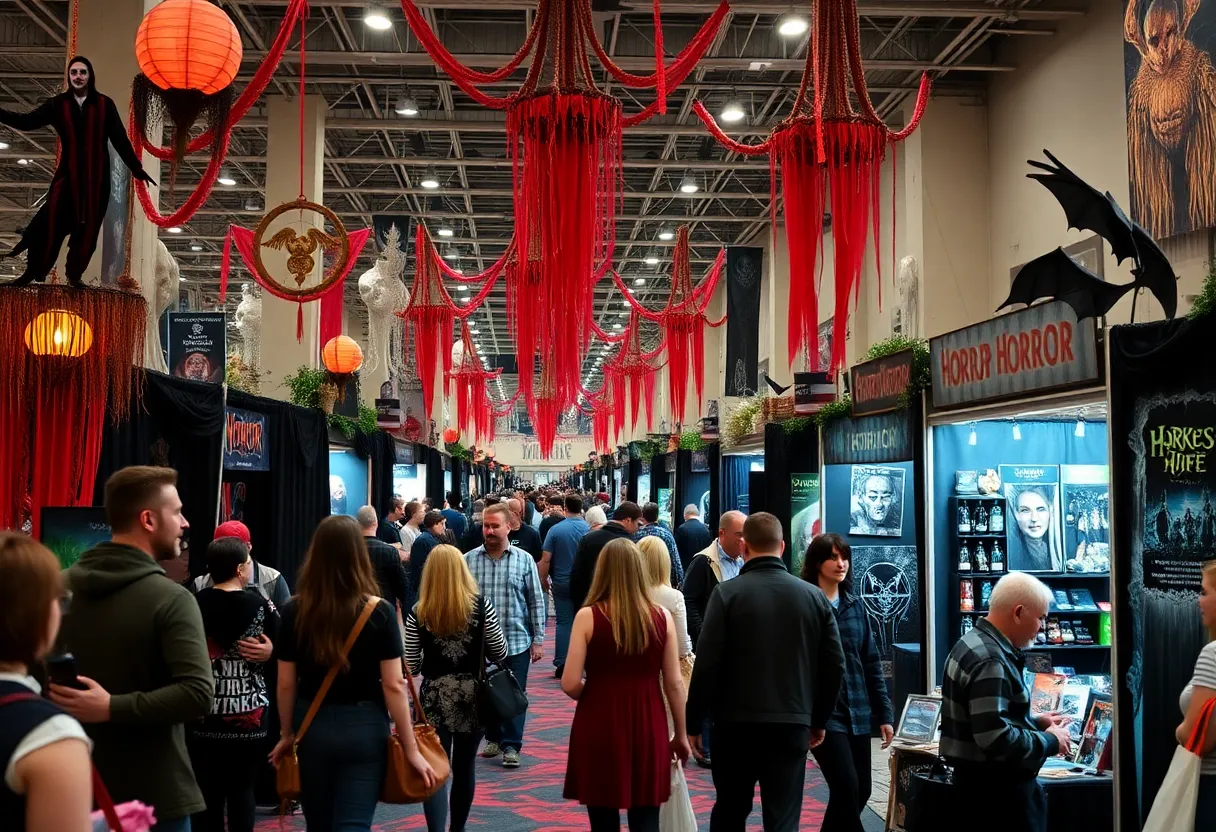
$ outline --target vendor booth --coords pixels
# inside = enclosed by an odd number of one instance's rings
[[[781,422],[765,424],[764,471],[750,474],[750,484],[763,483],[760,489],[750,488],[750,511],[765,511],[773,514],[781,521],[785,536],[786,550],[784,557],[787,567],[793,569],[795,541],[791,531],[796,524],[800,532],[800,541],[823,530],[819,521],[820,481],[819,429],[809,418],[792,430]],[[798,555],[803,556],[807,547],[803,544]]]
[[[721,467],[720,446],[715,442],[696,450],[683,449],[678,451],[677,462],[678,472],[677,477],[678,485],[673,511],[672,529],[683,523],[684,507],[691,505],[696,506],[703,521],[712,528],[716,530],[720,507],[720,475]]]

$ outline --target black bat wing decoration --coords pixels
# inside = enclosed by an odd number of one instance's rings
[[[1137,224],[1133,224],[1133,236],[1137,249],[1137,268],[1133,269],[1136,285],[1146,287],[1161,304],[1167,320],[1173,320],[1177,310],[1177,277],[1164,253],[1144,228]]]
[[[792,385],[788,385],[783,387],[775,382],[765,373],[764,376],[765,381],[774,392],[778,396],[782,395],[789,390]]]
[[[1025,264],[1013,279],[1010,295],[998,310],[1019,303],[1028,305],[1042,298],[1049,298],[1066,303],[1073,309],[1079,321],[1092,317],[1103,317],[1135,284],[1109,284],[1077,263],[1059,247]]]
[[[1101,194],[1060,162],[1049,151],[1043,150],[1051,164],[1028,159],[1028,164],[1043,172],[1026,174],[1028,178],[1036,180],[1050,191],[1064,210],[1070,228],[1094,231],[1109,243],[1118,262],[1136,255],[1136,245],[1133,239],[1132,224],[1110,194]]]

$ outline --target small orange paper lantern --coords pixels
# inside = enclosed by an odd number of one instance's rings
[[[135,51],[140,69],[149,80],[161,89],[194,90],[206,95],[211,95],[229,86],[237,75],[243,54],[240,36],[228,14],[208,0],[164,0],[146,14],[137,31]]]
[[[459,438],[459,432],[457,429],[449,427],[443,431],[443,439],[445,443],[450,444],[455,443]]]
[[[340,335],[329,340],[322,349],[322,363],[329,372],[337,376],[348,376],[359,370],[363,362],[363,353],[358,344],[348,336]]]
[[[50,310],[36,316],[25,329],[24,338],[27,349],[38,356],[77,358],[87,353],[93,344],[93,335],[91,326],[79,316],[66,310]]]

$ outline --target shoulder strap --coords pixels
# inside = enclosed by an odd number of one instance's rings
[[[305,734],[349,653],[362,630],[381,599],[376,596],[370,596],[367,601],[344,643],[340,657],[330,668],[307,712],[294,740],[298,743]]]
[[[1216,708],[1216,699],[1209,699],[1205,705],[1198,720],[1193,728],[1186,748],[1196,755],[1202,755],[1206,743],[1214,708]]]

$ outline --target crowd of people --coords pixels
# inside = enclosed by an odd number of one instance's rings
[[[557,620],[551,661],[563,692],[576,701],[562,795],[585,806],[591,830],[620,829],[622,810],[630,830],[660,830],[662,809],[689,758],[711,769],[716,793],[709,829],[743,830],[759,784],[764,829],[798,830],[809,752],[831,791],[822,830],[859,832],[870,791],[871,737],[892,742],[894,717],[870,620],[851,590],[850,549],[844,538],[828,532],[812,539],[799,576],[787,571],[782,523],[772,514],[724,512],[713,534],[690,505],[674,534],[659,518],[658,508],[571,490],[487,495],[464,510],[461,494],[450,494],[442,510],[398,498],[382,520],[372,506],[319,522],[292,592],[282,574],[252,558],[249,530],[239,522],[223,523],[206,549],[206,574],[191,578],[180,570],[182,541],[188,530],[172,469],[131,466],[110,477],[103,500],[113,539],[90,549],[66,572],[44,546],[20,534],[0,534],[0,761],[0,827],[46,832],[84,832],[103,783],[114,802],[150,805],[158,832],[254,829],[259,781],[290,761],[299,769],[299,801],[309,830],[370,830],[395,733],[406,765],[429,795],[421,806],[429,832],[464,829],[474,808],[478,755],[521,767],[527,710],[499,721],[484,705],[487,666],[501,670],[526,695],[531,666],[547,658],[547,619]],[[941,754],[953,765],[960,816],[993,818],[999,829],[1046,830],[1046,805],[1035,776],[1047,756],[1068,752],[1071,736],[1061,716],[1031,718],[1019,650],[1032,642],[1052,593],[1031,574],[1010,573],[997,582],[986,616],[951,650],[944,671]],[[1208,645],[1183,700],[1182,739],[1216,692],[1216,647]],[[414,740],[411,696],[433,727],[451,768],[440,776]],[[1208,754],[1197,817],[1215,824],[1216,755]],[[1216,634],[1216,564],[1206,566],[1200,603],[1204,624]]]

